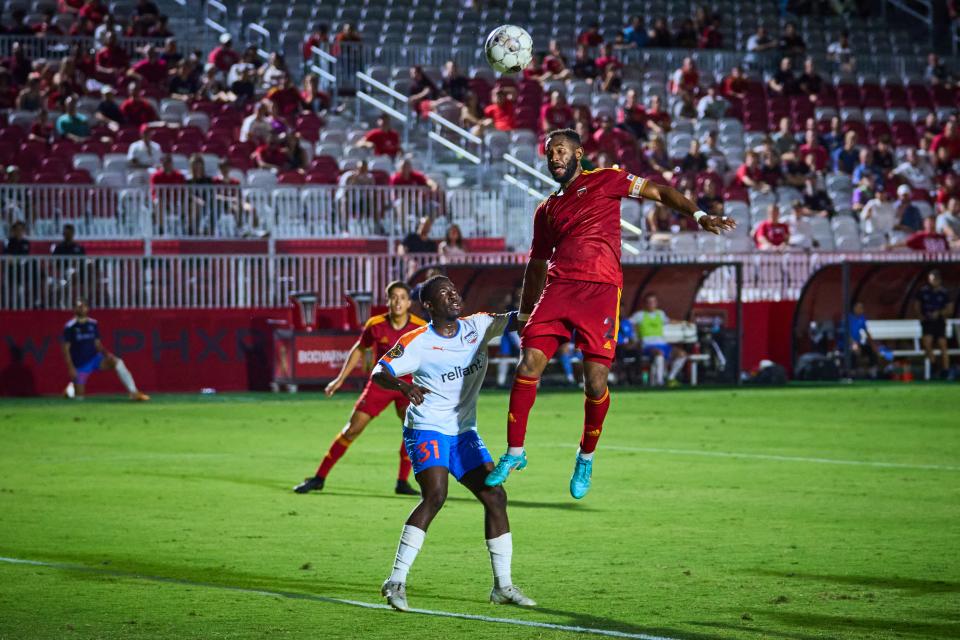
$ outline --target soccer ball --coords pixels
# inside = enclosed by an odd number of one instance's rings
[[[495,71],[507,74],[520,72],[532,61],[532,38],[523,28],[511,25],[503,25],[493,30],[486,39],[485,48],[485,54],[488,62]]]

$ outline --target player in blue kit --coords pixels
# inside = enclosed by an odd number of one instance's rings
[[[113,369],[127,390],[131,399],[137,401],[145,401],[151,398],[138,390],[132,376],[123,361],[108,351],[101,342],[97,321],[89,317],[89,307],[83,299],[77,299],[75,306],[75,316],[65,325],[62,337],[62,348],[71,381],[64,392],[68,398],[84,398],[86,381],[94,371]]]
[[[501,336],[509,324],[515,323],[515,313],[497,315],[481,313],[461,318],[462,300],[453,283],[445,276],[434,276],[421,285],[420,300],[431,318],[430,324],[407,333],[380,359],[372,374],[372,381],[385,389],[400,391],[411,401],[404,420],[404,440],[422,496],[404,525],[391,576],[383,583],[381,592],[396,610],[407,611],[406,577],[423,543],[427,530],[446,500],[449,474],[471,491],[485,507],[485,536],[494,575],[494,585],[489,597],[492,603],[536,606],[535,602],[524,595],[511,581],[512,540],[507,513],[506,493],[501,486],[489,487],[483,482],[493,465],[492,457],[477,432],[477,399],[488,365],[487,349],[490,341]],[[412,383],[402,381],[401,376],[413,374]]]

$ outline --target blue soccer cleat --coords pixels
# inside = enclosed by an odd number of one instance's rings
[[[570,493],[573,498],[578,499],[582,499],[588,492],[591,486],[592,464],[592,460],[585,460],[578,455],[576,459],[574,471],[570,481]]]
[[[498,486],[505,482],[510,472],[515,469],[519,471],[523,470],[527,465],[527,459],[525,451],[518,456],[513,456],[505,453],[499,460],[495,468],[489,473],[484,482],[488,486]]]

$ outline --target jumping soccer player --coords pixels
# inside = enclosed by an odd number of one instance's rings
[[[74,317],[66,323],[62,337],[62,350],[69,374],[70,380],[63,394],[69,398],[83,399],[87,380],[94,371],[114,370],[122,384],[127,389],[130,399],[137,401],[146,401],[151,398],[138,390],[132,375],[123,361],[107,350],[101,343],[97,321],[89,317],[89,307],[85,300],[79,299],[75,302]]]
[[[620,200],[625,197],[651,199],[694,219],[703,229],[717,234],[735,228],[734,220],[697,210],[697,206],[674,189],[616,169],[581,170],[581,160],[584,153],[578,133],[562,128],[547,135],[546,154],[551,174],[561,186],[536,208],[531,253],[525,272],[519,317],[522,351],[511,392],[507,419],[508,449],[486,480],[488,487],[503,483],[512,469],[522,470],[528,462],[523,448],[529,413],[534,403],[540,376],[560,344],[576,331],[576,346],[584,356],[585,414],[583,432],[570,483],[570,495],[579,500],[590,488],[593,456],[610,403],[606,380],[616,350],[622,280],[620,218]]]
[[[325,389],[326,397],[332,397],[350,374],[361,361],[366,350],[373,348],[377,361],[393,346],[402,335],[425,324],[423,320],[410,313],[411,301],[409,287],[400,280],[389,283],[386,289],[389,312],[371,317],[367,322],[359,339],[353,346],[336,379],[329,383]],[[294,492],[303,494],[315,490],[322,490],[329,472],[356,438],[361,434],[369,423],[393,402],[397,413],[402,422],[409,402],[404,394],[384,390],[368,381],[347,423],[336,437],[315,473],[294,488]],[[411,469],[411,463],[402,441],[399,451],[400,460],[395,493],[402,495],[420,495],[408,482]]]
[[[404,394],[410,402],[404,425],[404,438],[423,496],[406,521],[400,540],[392,573],[383,584],[381,592],[396,610],[408,610],[405,585],[408,572],[422,546],[428,527],[443,505],[447,494],[449,473],[471,491],[483,505],[485,514],[485,536],[494,575],[490,601],[497,604],[537,605],[513,584],[511,578],[512,541],[506,508],[507,498],[503,487],[487,487],[483,481],[493,466],[492,458],[477,432],[477,399],[488,365],[487,350],[489,341],[502,335],[514,314],[493,315],[481,313],[461,318],[462,300],[453,283],[445,276],[434,276],[426,281],[420,291],[420,299],[431,318],[431,323],[404,335],[375,367],[371,380],[384,388]],[[401,377],[413,373],[413,382],[407,382]]]

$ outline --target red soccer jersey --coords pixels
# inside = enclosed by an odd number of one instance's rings
[[[789,239],[789,227],[781,222],[774,223],[764,219],[757,227],[754,238],[757,246],[760,246],[758,238],[762,236],[773,246],[779,246],[785,244]]]
[[[591,282],[605,283],[622,286],[620,219],[621,215],[621,199],[625,197],[639,198],[646,180],[619,169],[599,169],[585,171],[563,189],[551,195],[538,206],[534,218],[533,240],[530,252],[530,259],[549,260],[548,277]]]
[[[945,236],[937,232],[932,233],[923,231],[919,231],[911,235],[906,242],[906,246],[916,251],[933,252],[947,252],[950,250],[948,242]]]
[[[391,129],[389,131],[377,128],[372,130],[365,134],[364,139],[372,144],[374,148],[374,154],[395,157],[400,151],[400,138],[398,132]]]
[[[374,350],[374,362],[379,361],[399,340],[404,334],[426,324],[424,320],[411,314],[406,325],[399,330],[394,329],[390,321],[389,313],[372,316],[366,323],[359,341],[362,348]]]

